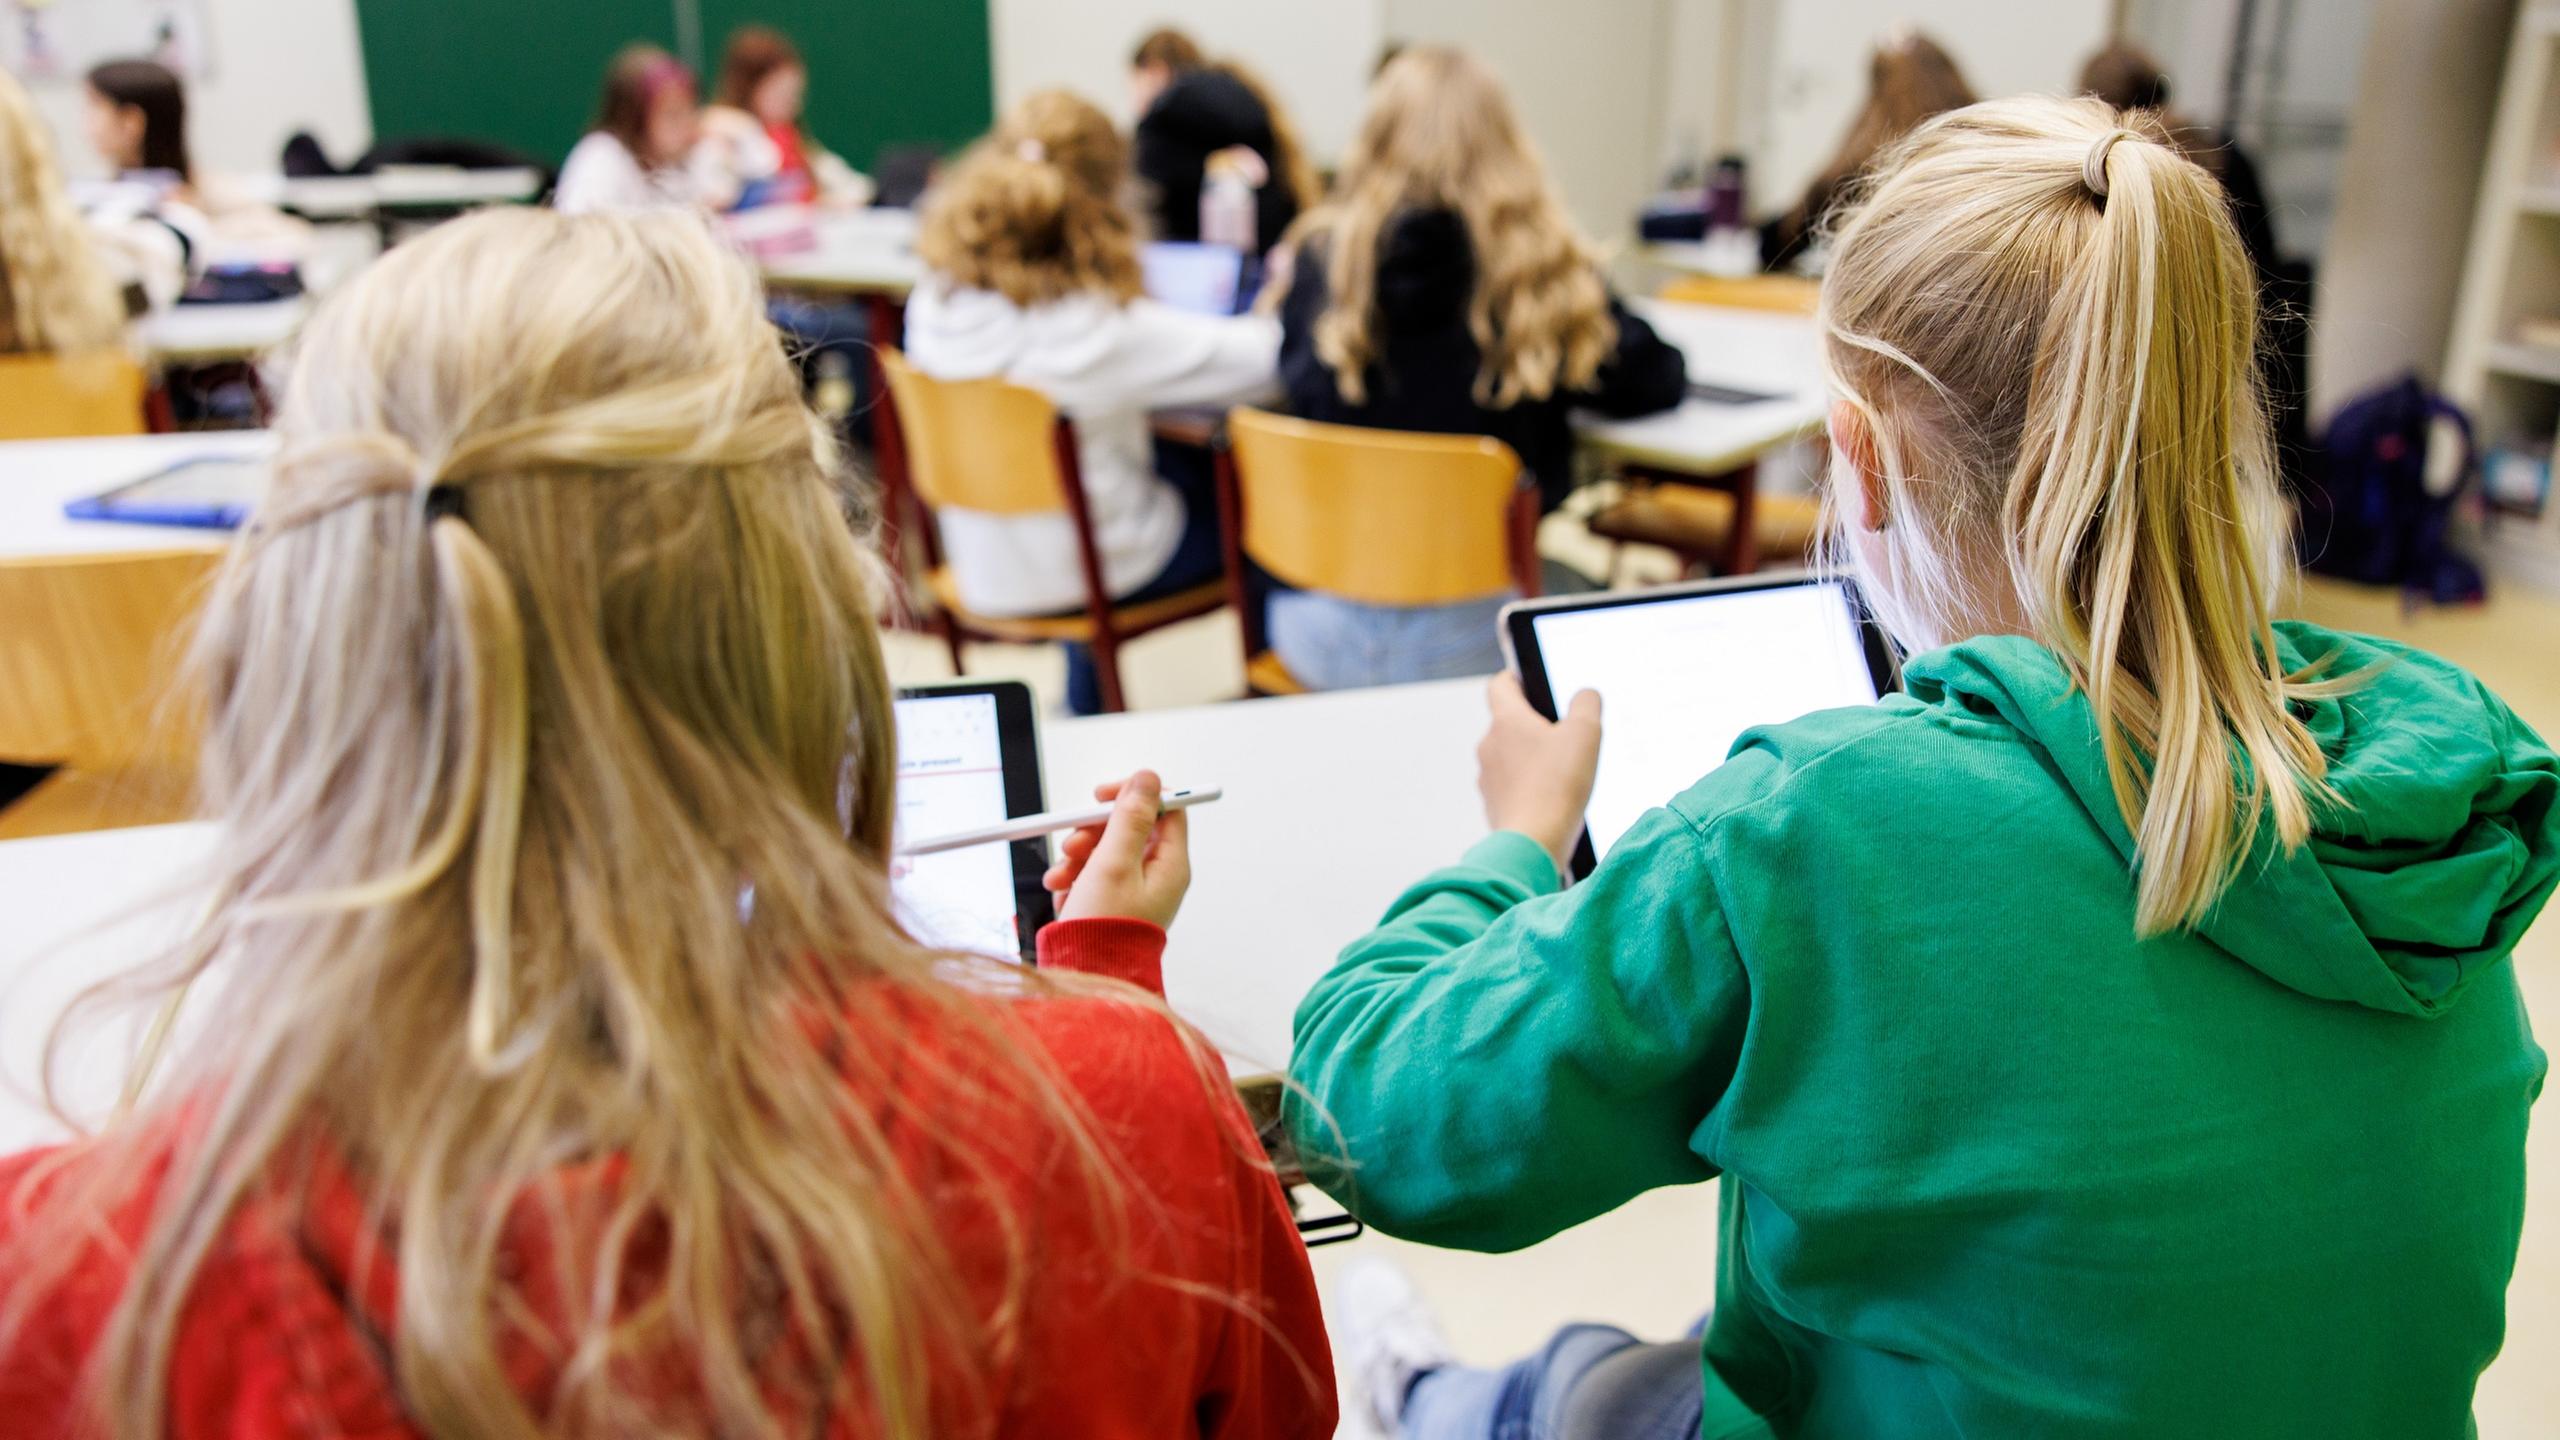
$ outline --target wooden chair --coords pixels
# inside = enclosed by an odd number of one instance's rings
[[[61,768],[0,814],[0,838],[157,823],[185,818],[191,804],[199,718],[172,687],[177,660],[219,554],[209,550],[34,557],[0,559],[0,682],[0,760]]]
[[[1248,690],[1257,695],[1300,693],[1306,688],[1266,646],[1262,614],[1245,596],[1247,559],[1287,585],[1379,605],[1424,606],[1483,599],[1510,591],[1536,596],[1541,588],[1535,533],[1539,515],[1538,493],[1510,446],[1490,437],[1412,433],[1320,423],[1238,408],[1229,417],[1217,475],[1230,593],[1242,620]]]
[[[0,355],[0,440],[16,440],[141,434],[146,430],[145,401],[147,386],[143,369],[130,357],[119,352],[101,352],[70,356],[51,354]]]
[[[1808,559],[1820,536],[1821,506],[1818,497],[1801,495],[1762,495],[1749,491],[1630,478],[1625,493],[1590,516],[1586,523],[1592,534],[1615,543],[1609,577],[1614,583],[1624,545],[1635,543],[1671,550],[1689,571],[1731,575],[1750,573],[1763,565],[1792,565]]]
[[[1117,655],[1125,641],[1214,610],[1227,601],[1224,587],[1214,581],[1134,606],[1111,604],[1084,490],[1074,426],[1039,392],[997,380],[944,381],[923,375],[893,348],[881,348],[891,412],[883,431],[891,488],[884,505],[911,496],[923,513],[916,529],[925,556],[925,582],[956,673],[965,673],[963,642],[972,639],[1026,643],[1075,642],[1091,647],[1105,711],[1126,708]],[[1072,522],[1088,600],[1085,613],[1059,617],[996,617],[973,612],[963,603],[955,577],[940,555],[931,517],[945,506],[998,515],[1068,514]]]
[[[1819,281],[1783,273],[1727,277],[1689,275],[1666,282],[1657,297],[1671,302],[1810,315],[1815,311],[1819,296]]]

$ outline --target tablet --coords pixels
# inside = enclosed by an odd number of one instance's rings
[[[242,525],[267,484],[270,463],[263,458],[200,457],[178,461],[161,470],[102,493],[66,502],[63,513],[71,519],[215,529],[235,529]]]
[[[1667,802],[1721,763],[1744,730],[1827,708],[1871,704],[1894,685],[1891,651],[1847,581],[1796,573],[1514,603],[1502,615],[1503,640],[1530,703],[1550,718],[1579,690],[1596,690],[1603,700],[1603,736],[1597,778],[1572,871],[1581,878],[1644,813]]]
[[[899,840],[928,838],[1042,812],[1044,805],[1033,697],[1024,683],[964,682],[902,689],[896,702],[898,781],[895,833]],[[919,856],[896,855],[892,862],[892,898],[911,934],[930,945],[1030,963],[1037,931],[1055,917],[1052,898],[1041,882],[1050,858],[1044,837]]]
[[[1140,255],[1143,288],[1149,296],[1176,309],[1212,316],[1231,316],[1239,313],[1248,297],[1244,288],[1245,256],[1232,246],[1187,242],[1158,241],[1143,246]]]

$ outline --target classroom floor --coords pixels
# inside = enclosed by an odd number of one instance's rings
[[[1657,1192],[1532,1249],[1499,1258],[1435,1250],[1376,1237],[1315,1252],[1325,1283],[1351,1251],[1392,1255],[1437,1305],[1459,1356],[1472,1363],[1500,1363],[1537,1346],[1561,1321],[1606,1320],[1647,1336],[1670,1336],[1689,1325],[1712,1293],[1715,1193],[1713,1185]],[[2287,611],[2331,626],[2393,637],[2430,649],[2475,671],[2543,735],[2560,737],[2560,600],[2509,584],[2484,607],[2404,614],[2395,596],[2315,580],[2292,599]],[[2482,1440],[2549,1440],[2560,1428],[2560,1313],[2560,1123],[2546,1103],[2529,1139],[2527,1221],[2517,1271],[2509,1293],[2509,1335],[2501,1358],[2484,1376],[2475,1405]],[[1124,669],[1133,704],[1143,708],[1211,702],[1241,693],[1242,671],[1233,619],[1219,614],[1159,633],[1130,647]],[[2560,1048],[2560,918],[2548,916],[2525,938],[2517,957],[2535,1028],[2546,1047]],[[985,646],[971,650],[972,672],[1026,678],[1053,703],[1062,690],[1062,668],[1053,651]],[[892,667],[903,681],[942,678],[949,666],[938,641],[908,634],[892,637]],[[1595,574],[1606,561],[1570,522],[1551,521],[1541,548]],[[1344,1437],[1368,1436],[1346,1395]],[[1633,574],[1661,579],[1660,569],[1638,564]]]

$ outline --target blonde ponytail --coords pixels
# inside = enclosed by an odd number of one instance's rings
[[[2137,857],[2136,929],[2149,935],[2200,923],[2270,819],[2277,844],[2300,846],[2326,789],[2321,751],[2288,704],[2344,683],[2284,675],[2269,627],[2285,529],[2256,374],[2253,276],[2217,186],[2152,122],[2092,102],[2032,99],[1977,104],[1926,126],[1889,157],[1840,230],[1824,293],[1825,362],[1838,389],[1878,437],[1890,522],[1876,537],[1886,573],[1873,577],[1882,610],[1906,644],[1938,644],[1985,631],[2020,629],[2054,650],[2091,700],[2102,754]]]

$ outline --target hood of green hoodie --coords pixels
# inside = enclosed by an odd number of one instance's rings
[[[2325,657],[2331,676],[2373,670],[2365,684],[2341,696],[2308,702],[2307,722],[2329,760],[2329,780],[2344,803],[2320,806],[2309,843],[2286,855],[2265,825],[2236,880],[2198,931],[2231,955],[2302,994],[2399,1013],[2431,1017],[2454,1004],[2470,979],[2505,960],[2560,878],[2560,763],[2540,737],[2466,672],[2434,657],[2383,641],[2286,621],[2275,626],[2278,650],[2289,673]],[[1914,657],[1903,669],[1907,692],[1922,704],[1996,713],[2044,753],[2089,815],[2132,864],[2135,850],[2107,777],[2090,703],[2051,651],[2023,637],[1988,637]]]

